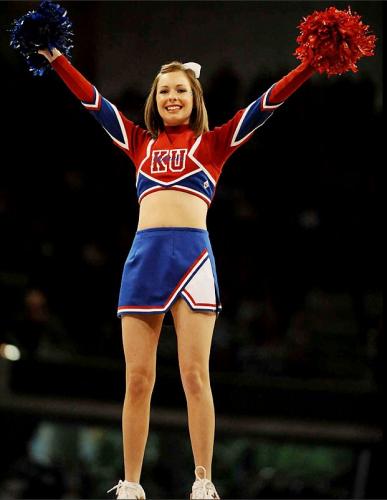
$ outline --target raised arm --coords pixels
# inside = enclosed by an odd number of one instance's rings
[[[307,63],[302,63],[291,71],[285,76],[280,80],[272,86],[269,92],[268,99],[269,104],[275,104],[282,103],[291,95],[306,81],[314,74],[315,70]]]
[[[72,92],[83,104],[94,100],[95,90],[93,86],[79,71],[74,68],[68,60],[58,49],[54,48],[51,53],[47,50],[39,50],[38,52],[44,56],[49,62],[58,75]]]
[[[101,95],[98,91],[70,62],[59,50],[53,49],[52,54],[47,50],[40,50],[39,53],[46,57],[55,71],[74,95],[80,100],[82,105],[87,109],[102,126],[112,139],[115,144],[129,153],[132,158],[140,140],[146,139],[146,131],[135,125],[123,115],[114,105]]]
[[[303,83],[311,77],[314,71],[308,64],[302,63],[273,85],[255,101],[248,106],[242,116],[240,122],[237,126],[237,130],[232,141],[233,146],[240,144],[246,139],[270,117],[275,109],[282,105],[286,99],[292,95]]]
[[[285,100],[289,97],[306,81],[313,75],[314,71],[312,67],[306,63],[302,63],[285,76],[273,85],[257,99],[244,109],[238,111],[230,121],[208,133],[208,140],[211,141],[211,149],[216,152],[216,163],[220,170],[229,156],[241,145],[245,143],[252,135],[254,131],[261,127],[277,108],[283,104]]]

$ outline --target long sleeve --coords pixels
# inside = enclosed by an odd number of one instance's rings
[[[62,79],[67,86],[78,99],[86,103],[92,103],[94,100],[94,86],[74,67],[66,57],[62,54],[54,60],[51,64],[53,68],[61,79]]]
[[[103,97],[98,91],[69,61],[66,57],[62,54],[52,62],[52,67],[74,95],[80,100],[82,105],[87,109],[102,126],[112,139],[114,144],[125,150],[130,157],[134,160],[134,156],[137,150],[144,140],[149,140],[147,131],[136,125],[125,117],[116,107],[116,106]]]
[[[315,71],[311,66],[306,63],[302,63],[297,67],[290,72],[280,80],[272,86],[269,96],[269,100],[270,104],[281,103],[283,102],[291,95],[306,81],[312,76]]]
[[[314,71],[308,64],[302,63],[273,85],[257,99],[244,109],[238,111],[233,118],[223,125],[215,128],[206,134],[209,148],[213,153],[213,160],[219,172],[222,168],[224,163],[235,150],[243,144],[252,136],[253,132],[262,126],[279,106],[303,84],[307,80],[311,77]]]

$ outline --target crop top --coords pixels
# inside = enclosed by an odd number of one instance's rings
[[[115,106],[101,95],[96,88],[79,73],[63,54],[52,62],[53,68],[75,95],[80,99],[82,104],[95,117],[112,139],[114,143],[129,156],[136,168],[136,185],[139,204],[146,195],[161,190],[170,189],[182,191],[199,197],[209,206],[213,198],[216,186],[224,164],[231,154],[249,139],[255,130],[262,126],[283,101],[313,74],[313,69],[304,63],[297,67],[244,109],[239,110],[228,122],[196,137],[189,125],[168,126],[155,138],[147,131],[126,118]]]

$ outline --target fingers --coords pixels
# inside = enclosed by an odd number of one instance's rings
[[[50,63],[54,60],[62,53],[55,48],[53,48],[51,52],[47,49],[41,49],[37,51],[37,52],[45,57]]]

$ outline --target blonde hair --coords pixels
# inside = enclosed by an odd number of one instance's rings
[[[193,98],[193,107],[189,122],[191,128],[197,136],[209,130],[207,110],[205,106],[202,87],[199,81],[196,77],[192,69],[186,69],[182,63],[178,61],[173,61],[162,66],[159,72],[153,81],[145,106],[144,118],[146,126],[151,134],[155,139],[164,128],[164,124],[159,114],[157,107],[156,98],[157,85],[161,75],[170,72],[181,71],[185,73],[189,81],[192,90]]]

